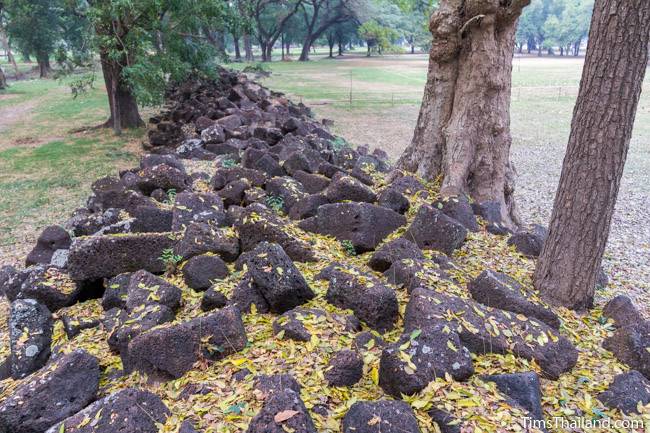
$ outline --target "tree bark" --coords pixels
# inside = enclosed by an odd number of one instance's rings
[[[245,58],[246,62],[250,62],[254,61],[254,55],[253,55],[251,39],[249,34],[244,34],[243,37],[244,48],[245,54]]]
[[[443,0],[431,18],[430,27],[433,37],[430,53],[428,75],[419,116],[412,141],[398,161],[397,168],[415,173],[427,179],[442,178],[441,194],[447,196],[466,194],[479,203],[489,202],[500,206],[502,223],[513,229],[519,222],[513,195],[515,171],[509,159],[511,141],[510,130],[510,102],[512,62],[517,21],[523,7],[528,4],[529,0],[513,1],[509,3],[491,0],[469,9],[464,0]]]
[[[342,56],[343,54],[343,45],[340,40],[339,42],[338,40],[338,56]]]
[[[579,310],[592,307],[596,278],[606,245],[612,217],[626,158],[647,63],[650,38],[650,3],[646,0],[596,0],[593,13],[586,56],[579,93],[573,115],[572,126],[550,223],[549,233],[536,268],[534,282],[544,299],[552,303]]]
[[[5,89],[7,88],[7,84],[6,79],[4,72],[0,66],[0,89]]]
[[[108,96],[110,111],[110,118],[103,124],[107,127],[112,127],[118,135],[123,129],[136,128],[144,126],[144,123],[140,117],[137,104],[136,99],[128,85],[122,80],[122,66],[117,62],[111,59],[104,53],[100,53],[100,57],[103,75]]]
[[[51,70],[49,62],[49,55],[46,53],[38,53],[37,56],[37,63],[39,70],[39,78],[47,78]]]
[[[5,30],[2,28],[0,28],[0,40],[2,41],[3,47],[7,55],[7,61],[12,64],[15,72],[15,79],[17,80],[20,78],[21,74],[16,62],[15,57],[12,52]]]
[[[233,39],[235,54],[235,61],[239,62],[241,61],[240,40],[239,36],[233,35]]]

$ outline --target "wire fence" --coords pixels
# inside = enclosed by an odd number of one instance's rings
[[[346,91],[346,90],[324,92],[320,91],[299,93],[292,93],[292,96],[302,102],[307,102],[311,105],[335,105],[339,106],[376,105],[391,106],[420,104],[424,90],[414,91],[358,91],[352,88]],[[511,90],[511,98],[513,102],[532,99],[541,100],[560,100],[564,98],[576,98],[579,91],[579,85],[559,85],[555,86],[513,86]],[[644,92],[650,92],[650,86],[644,86]]]

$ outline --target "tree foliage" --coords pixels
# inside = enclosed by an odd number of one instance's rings
[[[517,32],[517,42],[521,51],[526,45],[528,52],[536,50],[541,55],[543,49],[552,52],[557,47],[562,55],[571,53],[578,56],[580,45],[587,35],[593,6],[593,0],[533,0],[529,6],[525,8],[520,20]]]

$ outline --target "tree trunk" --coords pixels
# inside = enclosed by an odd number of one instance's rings
[[[329,46],[329,58],[333,58],[334,56],[333,57],[334,42],[332,42],[328,44]]]
[[[11,49],[6,33],[4,29],[0,28],[0,40],[2,41],[3,47],[6,53],[7,57],[7,61],[12,64],[15,72],[15,79],[18,80],[21,75],[14,56]]]
[[[39,53],[41,54],[37,54],[37,63],[39,70],[39,77],[42,78],[46,78],[48,77],[51,70],[49,62],[49,58],[48,54],[44,53]]]
[[[122,66],[117,62],[108,58],[108,54],[100,54],[101,65],[108,96],[110,111],[110,118],[106,121],[105,126],[113,128],[117,134],[121,133],[122,129],[137,128],[145,125],[139,114],[137,103],[135,97],[126,83],[123,82],[122,75]]]
[[[648,47],[650,40],[650,3],[646,0],[596,0],[591,25],[587,50],[579,93],[574,110],[571,131],[550,223],[548,238],[545,242],[534,276],[535,286],[547,301],[574,309],[582,309],[592,307],[596,278],[607,241],[613,214],[648,60]]]
[[[273,44],[274,43],[269,41],[264,44],[263,53],[264,53],[263,57],[263,61],[267,62],[271,62],[272,60],[272,56]]]
[[[0,66],[0,89],[5,89],[7,88],[7,84],[6,79],[4,72]]]
[[[339,40],[338,45],[338,56],[342,56],[343,54],[343,45]]]
[[[581,42],[582,38],[574,43],[574,56],[579,56]]]
[[[260,41],[260,45],[262,60],[262,62],[267,62],[271,60],[267,57],[268,52],[267,49],[267,43],[265,42]]]
[[[522,9],[530,1],[492,2],[484,9],[473,10],[471,16],[466,15],[462,0],[444,0],[433,14],[430,23],[433,40],[430,52],[428,75],[419,116],[412,141],[398,161],[396,168],[416,173],[427,179],[442,178],[441,194],[447,196],[466,194],[479,203],[489,202],[500,205],[502,224],[514,228],[519,222],[513,195],[515,171],[509,159],[511,141],[510,130],[510,101],[512,62],[517,21]]]
[[[290,45],[291,45],[290,41],[287,41],[286,44],[286,55],[289,56],[291,55],[290,50]]]
[[[254,57],[253,55],[251,39],[249,34],[244,34],[243,37],[245,56],[245,58],[246,62],[250,62],[254,61]]]
[[[281,60],[283,61],[286,59],[285,54],[284,34],[285,33],[282,33],[281,38]]]
[[[311,47],[311,39],[307,36],[304,41],[299,59],[299,61],[308,61],[309,59],[309,55]]]
[[[240,38],[237,36],[233,35],[233,39],[235,54],[235,61],[240,62],[241,60],[240,41],[239,43]]]

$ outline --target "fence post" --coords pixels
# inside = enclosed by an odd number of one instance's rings
[[[349,103],[350,109],[352,106],[352,72],[350,69],[350,80],[349,97]]]

